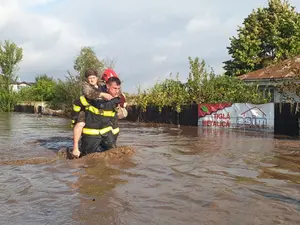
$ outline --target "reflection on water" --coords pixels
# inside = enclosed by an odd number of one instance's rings
[[[179,129],[175,127],[151,124],[122,123],[119,145],[131,145],[137,150],[135,155],[118,159],[91,158],[76,160],[65,160],[55,156],[59,148],[72,146],[72,132],[68,119],[13,113],[11,114],[0,114],[0,139],[1,161],[10,161],[22,159],[32,159],[36,157],[55,158],[52,162],[36,164],[17,164],[1,165],[0,178],[0,224],[173,224],[300,224],[300,152],[298,139],[291,140],[275,137],[269,133],[241,132],[225,130],[215,130],[183,127]]]

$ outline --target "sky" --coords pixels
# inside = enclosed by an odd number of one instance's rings
[[[73,68],[74,60],[83,46],[89,46],[93,48],[99,59],[115,60],[115,69],[123,82],[121,90],[132,93],[136,92],[139,85],[142,89],[151,87],[157,82],[168,78],[171,72],[175,76],[178,72],[180,80],[185,81],[188,75],[189,69],[188,57],[198,57],[205,60],[208,66],[213,68],[216,73],[223,73],[223,62],[231,58],[226,50],[230,43],[229,38],[236,35],[236,31],[243,21],[253,10],[267,5],[267,0],[175,0],[114,0],[108,1],[94,0],[0,0],[0,41],[9,40],[23,48],[23,58],[19,65],[18,75],[21,81],[33,81],[38,74],[45,74],[56,79],[64,79],[68,70],[75,74]],[[291,4],[300,12],[300,0],[290,0]]]

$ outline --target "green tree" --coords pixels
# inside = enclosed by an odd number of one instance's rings
[[[17,78],[15,74],[18,68],[17,66],[20,61],[22,60],[23,54],[23,50],[14,43],[11,42],[7,40],[3,42],[0,42],[0,95],[1,99],[0,104],[0,111],[9,111],[13,110],[14,106],[15,105],[17,101],[16,94],[12,92],[10,88],[10,84],[16,81]]]
[[[16,44],[7,40],[3,42],[5,43],[0,42],[0,67],[2,74],[3,78],[4,86],[8,91],[9,88],[9,84],[16,81],[17,78],[15,74],[18,68],[17,66],[20,61],[22,60],[23,54],[23,49],[17,46]]]
[[[203,85],[202,92],[202,96],[203,102],[208,103],[230,102],[233,103],[249,103],[258,104],[267,103],[270,99],[265,97],[259,92],[258,87],[255,83],[251,84],[247,84],[236,77],[231,77],[224,74],[218,76],[214,75],[210,77],[210,79],[206,81]]]
[[[258,92],[258,87],[255,83],[251,84],[247,84],[236,77],[232,77],[225,75],[216,75],[212,69],[208,71],[205,61],[198,58],[193,59],[189,56],[190,72],[186,83],[179,82],[179,74],[176,75],[176,79],[173,79],[171,74],[169,79],[156,83],[153,87],[143,91],[138,87],[138,94],[133,97],[132,101],[144,111],[146,111],[147,106],[155,106],[161,111],[163,107],[170,106],[179,113],[182,106],[193,103],[197,104],[202,103],[217,103],[221,102],[244,103],[244,102],[258,104],[269,102],[269,98],[264,98],[262,93]]]
[[[251,14],[244,20],[243,25],[238,28],[237,33],[237,37],[230,38],[230,45],[228,48],[228,52],[232,59],[224,62],[225,65],[226,75],[232,76],[236,76],[256,70],[285,59],[300,54],[300,13],[296,12],[295,7],[291,6],[289,2],[285,0],[268,0],[268,7],[253,10]]]
[[[111,68],[115,66],[115,61],[108,59],[100,60],[96,55],[95,51],[89,46],[84,46],[86,47],[82,47],[79,53],[76,57],[73,68],[76,70],[77,74],[72,74],[69,70],[67,75],[64,80],[58,79],[57,85],[55,87],[54,96],[52,100],[48,104],[51,108],[56,109],[62,109],[65,111],[66,115],[70,115],[72,108],[73,101],[81,95],[81,82],[85,80],[84,76],[86,69],[91,68],[96,70],[100,73],[107,67]]]
[[[94,51],[91,47],[85,46],[86,47],[82,47],[80,52],[74,62],[74,66],[73,68],[77,71],[79,75],[78,79],[80,80],[84,80],[84,76],[86,69],[90,69],[88,68],[94,69],[100,72],[102,71],[104,67],[104,63],[98,59],[95,52]]]
[[[66,115],[70,115],[72,108],[73,101],[81,95],[81,88],[80,83],[78,79],[78,76],[74,75],[72,75],[68,70],[68,75],[64,78],[67,80],[63,80],[59,79],[56,86],[55,87],[54,91],[54,95],[53,99],[47,104],[53,109],[62,109],[65,111]]]
[[[178,113],[181,112],[182,106],[188,103],[189,103],[188,98],[188,93],[186,90],[186,85],[179,81],[179,73],[176,74],[176,80],[172,79],[172,73],[170,76],[171,79],[167,79],[166,81],[162,83],[163,85],[163,89],[167,92],[167,96],[168,102],[167,100],[167,105],[170,106],[178,112]]]
[[[35,80],[36,80],[34,87],[34,93],[36,97],[36,100],[43,101],[51,101],[54,97],[54,95],[56,83],[52,77],[49,77],[45,74],[41,75],[38,75]]]
[[[55,90],[56,84],[55,80],[51,77],[49,77],[45,74],[41,75],[36,76],[35,80],[35,84],[29,87],[21,89],[19,93],[20,99],[24,100],[43,101],[52,101],[55,95]]]
[[[0,112],[8,112],[14,109],[14,107],[17,103],[17,94],[13,92],[9,88],[8,92],[7,89],[6,85],[4,85],[6,81],[3,75],[0,75]]]
[[[206,64],[204,60],[200,60],[197,56],[194,60],[190,57],[189,58],[190,70],[186,86],[187,87],[188,97],[190,103],[201,103],[206,101],[204,97],[203,99],[204,94],[203,91],[205,90],[202,88],[206,86],[204,85],[210,78],[214,76],[214,73],[212,69],[209,71]]]

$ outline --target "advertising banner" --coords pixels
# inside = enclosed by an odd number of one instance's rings
[[[214,104],[198,104],[198,126],[203,127],[226,128],[241,129],[260,130],[264,130],[272,132],[274,131],[274,103],[260,104],[259,105],[247,103],[218,103]]]

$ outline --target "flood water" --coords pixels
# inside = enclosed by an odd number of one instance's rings
[[[65,146],[72,146],[72,130],[68,119],[17,113],[1,113],[0,121],[0,224],[10,225],[23,224],[126,224],[130,225],[153,224],[175,225],[180,224],[220,224],[224,225],[269,224],[300,224],[300,139],[275,138],[272,134],[238,132],[234,131],[202,129],[185,127],[178,128],[174,126],[122,122],[118,145],[123,146],[130,146],[136,150],[135,155],[115,160],[90,159],[86,160],[65,160],[57,156],[58,149]],[[2,163],[26,160],[35,158],[55,159],[39,163]]]

